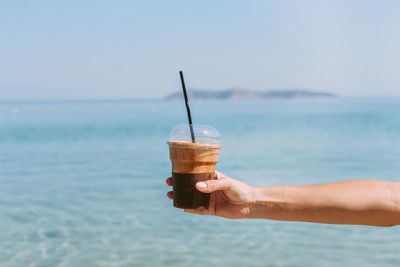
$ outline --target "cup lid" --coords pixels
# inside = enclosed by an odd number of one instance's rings
[[[218,131],[213,127],[208,125],[204,125],[194,124],[193,127],[194,134],[196,143],[215,144],[219,144],[220,135]],[[172,132],[171,130],[169,141],[181,141],[192,142],[190,128],[188,124],[180,124],[173,128]]]

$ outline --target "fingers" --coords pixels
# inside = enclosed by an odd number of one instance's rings
[[[165,182],[168,186],[172,186],[173,181],[172,178],[173,177],[170,177],[166,179]],[[173,193],[174,192],[170,191],[168,192],[167,193],[167,197],[172,200],[173,200]]]
[[[173,181],[172,177],[170,177],[165,180],[167,181],[165,181],[168,186],[172,186],[173,185]]]
[[[226,191],[231,189],[231,184],[229,179],[219,179],[215,180],[212,180],[204,181],[196,183],[196,189],[202,192],[207,193],[216,192],[214,191],[222,190]]]
[[[167,197],[172,200],[173,198],[173,193],[174,192],[170,191],[168,192],[167,193]]]

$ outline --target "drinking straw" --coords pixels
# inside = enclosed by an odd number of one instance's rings
[[[187,93],[185,83],[182,70],[179,72],[182,86],[182,88],[184,96],[186,108],[188,119],[191,135],[192,143],[195,143],[195,138],[194,134],[193,125],[192,121],[190,108]]]

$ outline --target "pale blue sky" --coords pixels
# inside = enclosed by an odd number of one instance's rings
[[[139,1],[10,1],[0,2],[0,99],[109,98],[140,97],[161,97],[179,88],[179,70],[184,69],[188,87],[207,88],[243,87],[258,90],[274,88],[309,88],[335,92],[342,95],[400,95],[400,1],[320,1],[231,1],[185,1],[181,0]]]

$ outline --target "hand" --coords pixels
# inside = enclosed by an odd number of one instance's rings
[[[196,185],[197,190],[204,193],[211,193],[210,198],[210,203],[208,209],[202,207],[197,209],[185,209],[186,212],[202,215],[211,215],[235,219],[249,217],[251,205],[253,201],[253,194],[254,188],[242,182],[226,176],[219,172],[215,172],[215,180],[210,180],[202,182],[198,182]],[[169,177],[166,181],[167,186],[172,186],[172,177]],[[171,199],[173,199],[173,192],[169,191],[166,195]]]

